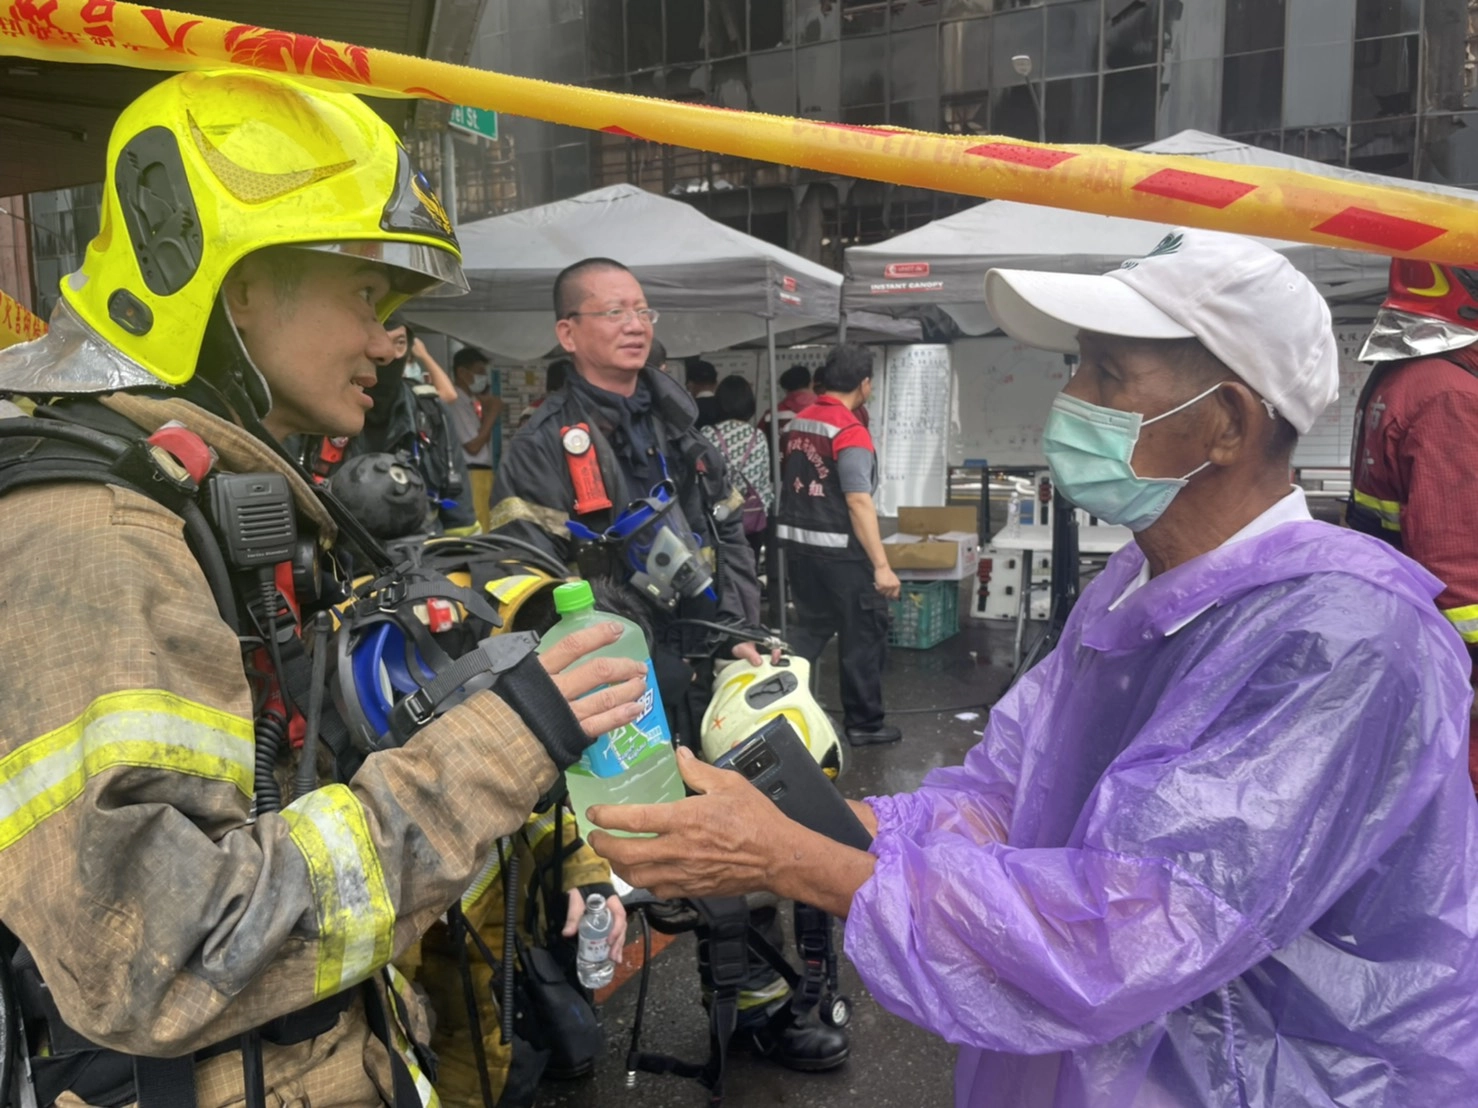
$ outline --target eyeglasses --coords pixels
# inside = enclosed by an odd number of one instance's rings
[[[654,325],[660,317],[658,310],[650,308],[634,309],[614,308],[606,311],[594,312],[571,312],[565,317],[587,316],[599,319],[608,323],[624,325],[630,322],[634,318],[648,325]]]

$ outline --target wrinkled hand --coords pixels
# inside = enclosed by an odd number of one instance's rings
[[[756,644],[751,642],[740,642],[732,648],[732,656],[744,661],[753,666],[759,666],[763,663],[764,659]],[[770,661],[774,664],[778,664],[783,652],[778,648],[771,651]]]
[[[875,569],[874,574],[875,589],[889,600],[896,600],[900,596],[901,588],[901,582],[891,567],[885,565]]]
[[[775,805],[738,772],[709,767],[681,747],[677,756],[684,781],[701,795],[670,803],[626,806],[598,805],[589,808],[588,821],[602,827],[637,833],[655,833],[656,838],[622,838],[597,830],[588,835],[588,843],[629,883],[662,898],[736,895],[769,889],[768,879],[786,848],[785,828],[798,826],[781,814]]]
[[[607,657],[581,662],[590,653],[618,640],[623,630],[619,624],[609,623],[585,629],[564,638],[539,659],[571,706],[585,734],[592,739],[640,717],[641,708],[637,701],[645,691],[646,666],[634,661]]]
[[[623,960],[625,939],[628,921],[625,907],[617,896],[608,896],[605,903],[612,916],[612,924],[608,945],[608,949],[611,959],[619,965]],[[568,894],[567,917],[561,933],[565,938],[573,938],[577,936],[579,923],[585,911],[585,898],[579,888],[571,888]]]

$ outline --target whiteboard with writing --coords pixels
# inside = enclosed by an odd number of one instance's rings
[[[1003,336],[959,340],[953,344],[953,364],[958,387],[959,431],[950,444],[949,459],[955,465],[984,461],[993,466],[1043,466],[1046,461],[1041,449],[1041,436],[1053,398],[1070,377],[1062,355],[1028,347]]]
[[[878,498],[881,513],[893,517],[900,506],[942,506],[946,499],[949,443],[955,432],[953,378],[950,347],[939,343],[887,347],[879,452],[881,483]]]

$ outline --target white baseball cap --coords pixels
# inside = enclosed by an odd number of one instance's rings
[[[1339,395],[1338,357],[1328,306],[1311,282],[1281,254],[1247,237],[1182,227],[1171,232],[1146,257],[1125,261],[1120,268],[1102,276],[992,268],[985,277],[985,298],[994,320],[1010,337],[1031,346],[1069,354],[1078,352],[1077,333],[1084,330],[1122,337],[1165,340],[1195,338],[1302,433],[1307,433],[1326,406]]]

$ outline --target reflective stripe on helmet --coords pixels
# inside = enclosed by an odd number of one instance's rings
[[[1473,644],[1478,644],[1478,604],[1470,605],[1442,610],[1442,614],[1450,621],[1466,643]]]
[[[1381,500],[1356,490],[1352,495],[1356,503],[1376,513],[1380,516],[1382,528],[1393,531],[1401,531],[1400,512],[1400,503],[1396,501]]]
[[[26,743],[0,761],[0,850],[13,844],[82,794],[90,778],[126,765],[160,769],[232,784],[247,798],[253,794],[253,729],[250,720],[159,690],[133,690],[96,697],[75,720]]]
[[[390,961],[395,917],[378,856],[361,806],[347,785],[328,785],[298,799],[280,812],[290,829],[291,838],[307,862],[318,915],[319,939],[315,992],[318,997],[333,995],[363,980]]]

